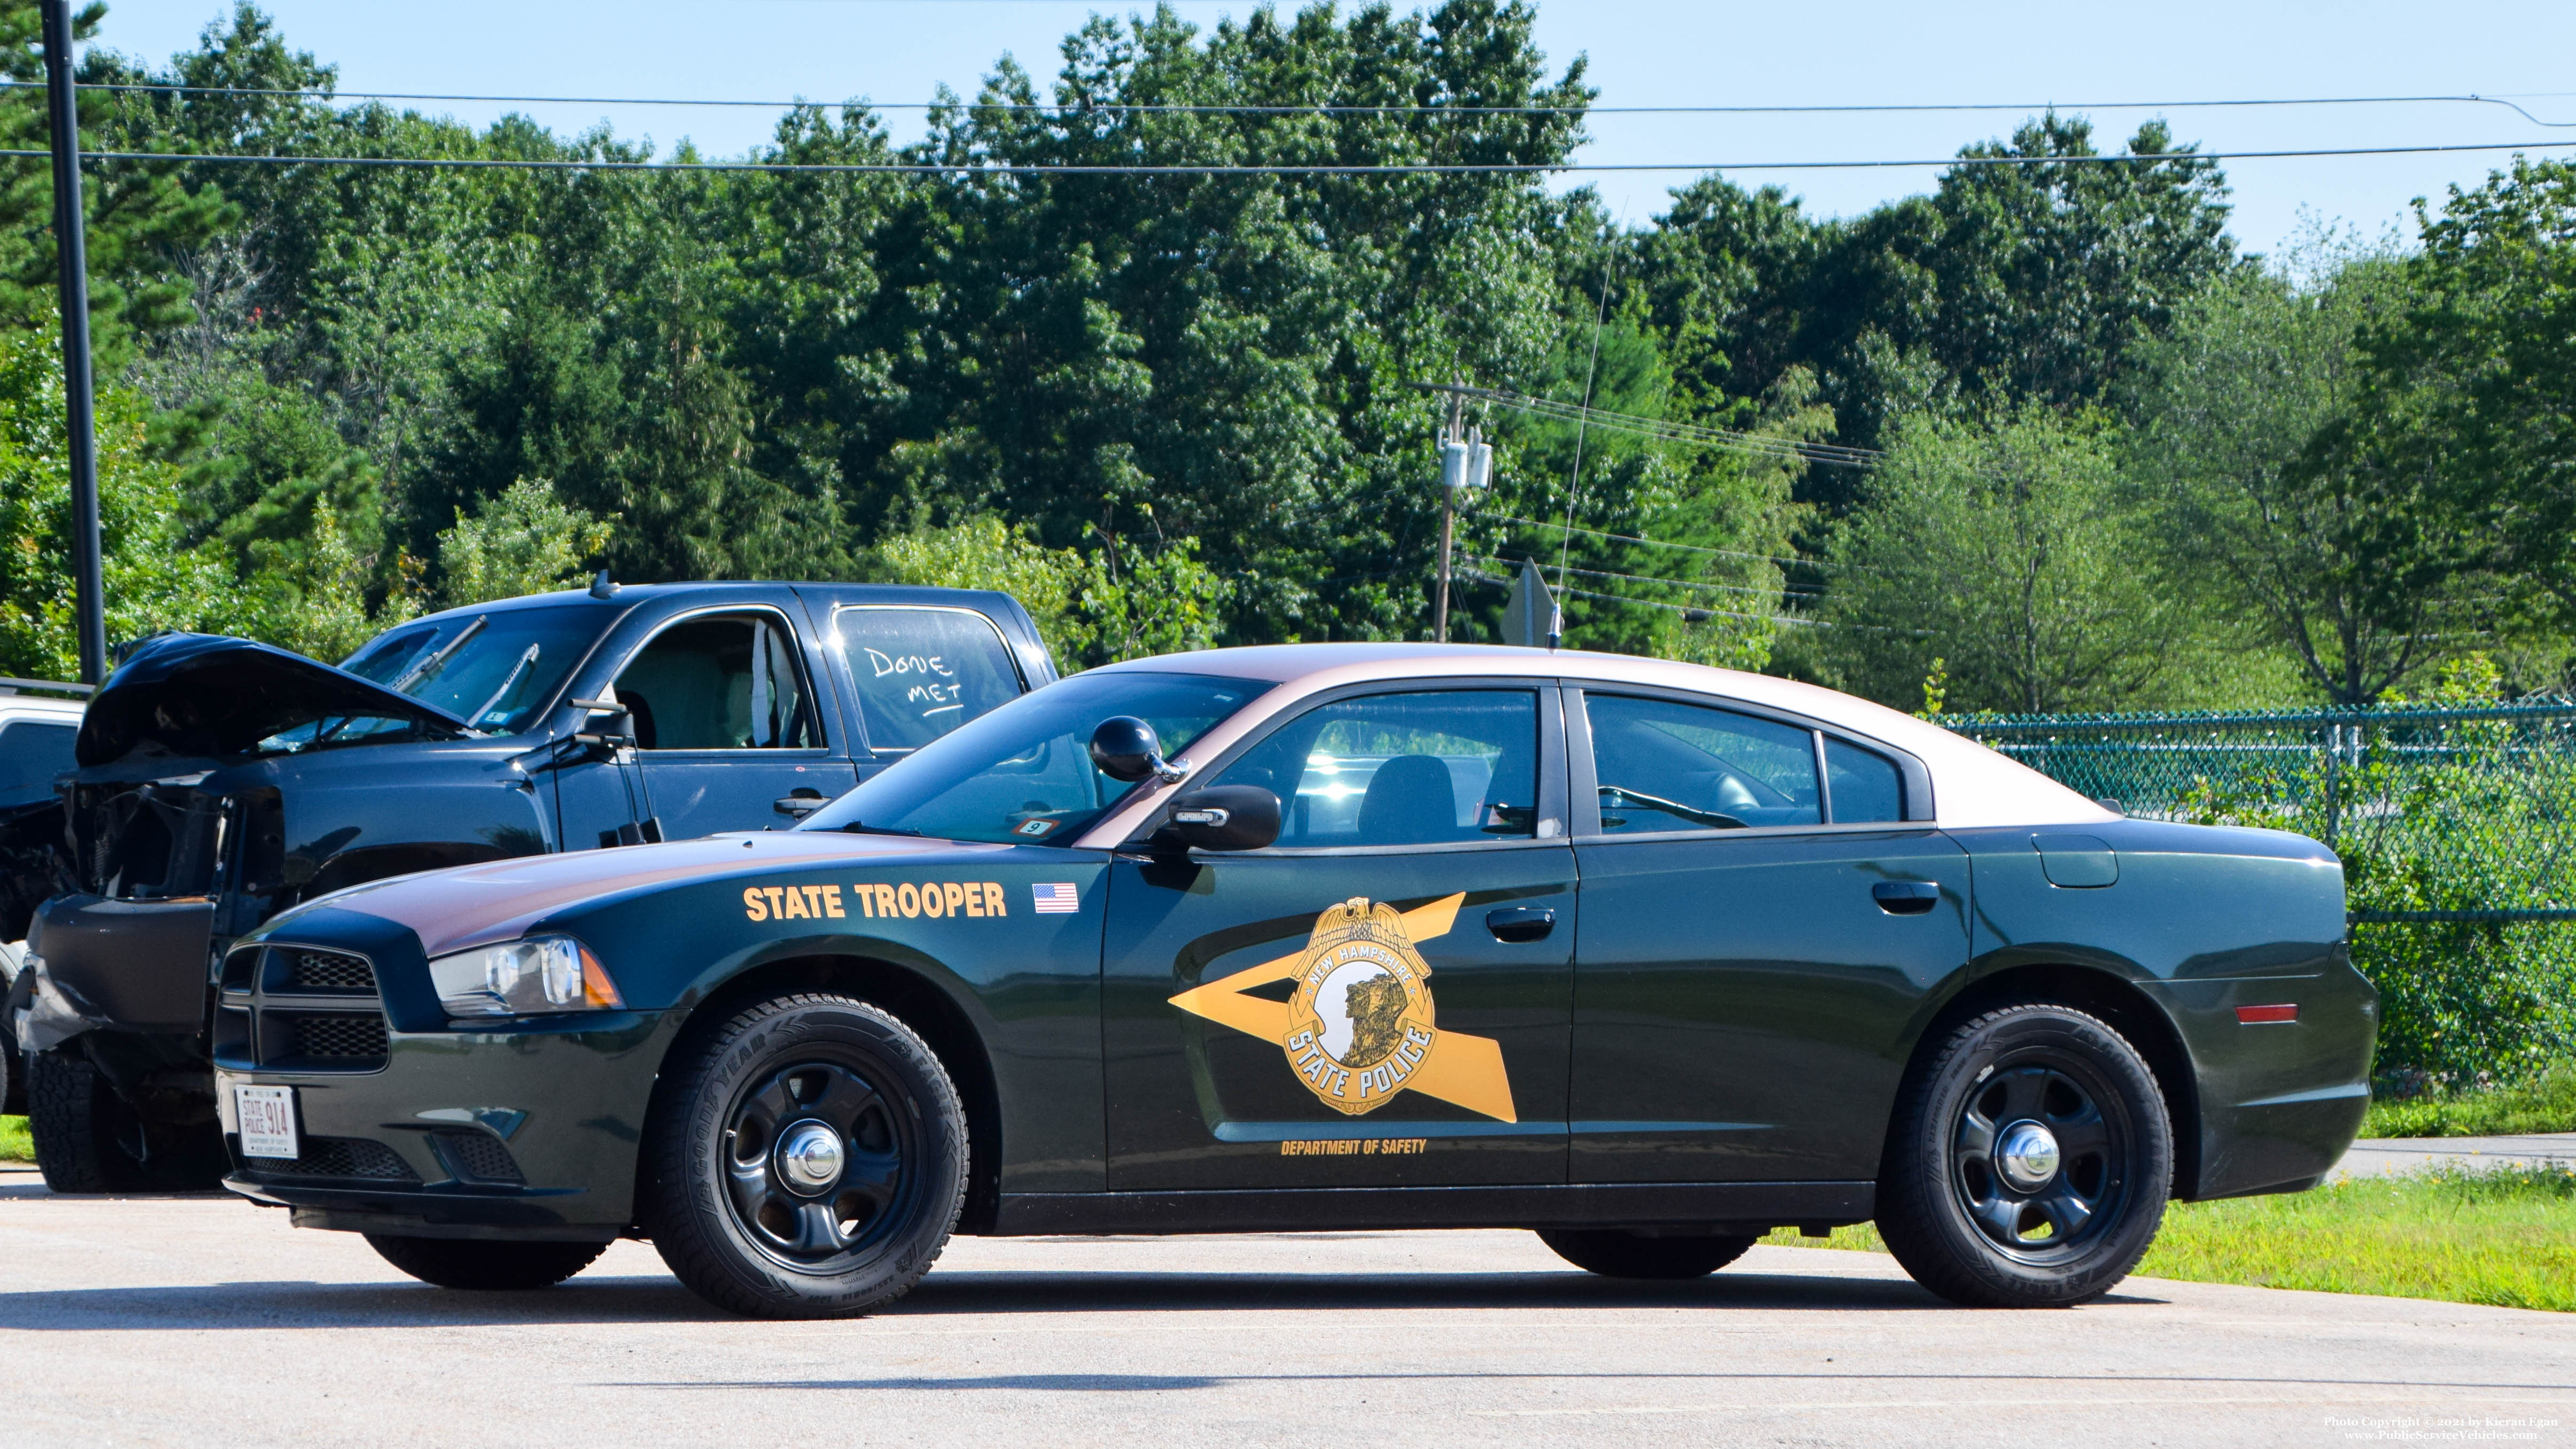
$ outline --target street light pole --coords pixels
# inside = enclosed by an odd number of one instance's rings
[[[94,408],[82,193],[78,158],[77,101],[72,74],[73,14],[71,0],[40,0],[51,141],[63,356],[65,372],[77,634],[81,682],[101,683],[106,667],[101,528],[94,439]]]

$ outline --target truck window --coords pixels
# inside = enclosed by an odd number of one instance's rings
[[[26,803],[52,797],[54,777],[75,768],[76,727],[66,724],[21,720],[0,726],[0,805]]]
[[[848,606],[835,610],[834,629],[855,680],[870,747],[878,754],[909,753],[1022,694],[1020,678],[1004,640],[990,620],[971,610],[944,607]]]
[[[613,685],[613,698],[630,712],[638,748],[650,750],[814,748],[820,745],[811,696],[798,665],[793,638],[773,616],[696,617],[666,628],[629,661]]]

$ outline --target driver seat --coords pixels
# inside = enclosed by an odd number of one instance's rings
[[[1429,843],[1454,839],[1458,834],[1456,797],[1449,768],[1439,757],[1428,755],[1403,755],[1387,760],[1373,773],[1358,813],[1357,830],[1360,844],[1375,845]]]

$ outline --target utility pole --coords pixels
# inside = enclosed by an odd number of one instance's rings
[[[41,0],[53,175],[63,359],[65,371],[78,650],[81,681],[95,686],[104,679],[106,660],[100,511],[96,472],[93,386],[82,193],[78,159],[77,102],[72,73],[73,13],[71,0]]]
[[[1449,417],[1440,437],[1440,450],[1443,503],[1434,625],[1435,642],[1447,643],[1455,515],[1461,492],[1483,489],[1490,479],[1491,447],[1482,440],[1481,428],[1468,429],[1463,421],[1467,394],[1462,385],[1449,389],[1451,400]]]

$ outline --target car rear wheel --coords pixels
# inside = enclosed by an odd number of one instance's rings
[[[1655,1236],[1615,1229],[1541,1229],[1537,1236],[1568,1263],[1606,1277],[1647,1280],[1683,1280],[1706,1276],[1740,1258],[1758,1239],[1748,1235]]]
[[[444,1288],[479,1291],[521,1291],[551,1287],[577,1274],[605,1252],[607,1242],[528,1242],[430,1238],[367,1234],[366,1241],[390,1264],[414,1278]]]
[[[2063,1307],[2099,1297],[2132,1271],[2157,1232],[2171,1183],[2172,1145],[2168,1111],[2154,1076],[2136,1050],[2108,1024],[2068,1007],[2031,1003],[1987,1012],[1957,1027],[1910,1079],[1893,1125],[1879,1188],[1878,1228],[1893,1254],[1919,1284],[1958,1304],[1981,1307]]]
[[[718,1306],[750,1316],[794,1318],[855,1317],[893,1302],[924,1275],[944,1247],[963,1204],[969,1143],[963,1108],[949,1075],[927,1044],[903,1022],[871,1004],[831,995],[799,994],[752,1006],[688,1049],[667,1077],[647,1146],[651,1168],[641,1213],[659,1252],[682,1283]]]

